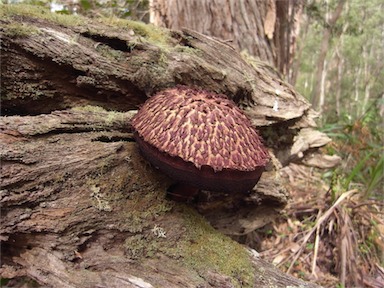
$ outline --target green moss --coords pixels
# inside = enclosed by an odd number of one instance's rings
[[[115,60],[120,61],[125,58],[122,52],[118,50],[112,49],[109,46],[101,44],[99,45],[98,45],[96,49],[99,53],[101,55],[112,60]]]
[[[54,13],[51,13],[47,8],[39,6],[34,5],[20,4],[8,4],[4,5],[1,5],[0,13],[0,17],[4,19],[6,17],[10,17],[18,15],[19,16],[24,16],[37,18],[47,20],[65,26],[70,27],[75,26],[84,25],[86,21],[84,17],[73,15],[66,15]]]
[[[129,149],[130,158],[125,160],[127,164],[114,167],[114,162],[105,158],[106,164],[100,163],[101,174],[95,174],[89,182],[90,192],[94,205],[103,210],[111,208],[114,213],[119,213],[119,218],[124,220],[117,223],[115,228],[121,231],[126,231],[129,236],[124,240],[125,253],[130,259],[138,261],[144,265],[145,259],[154,258],[158,255],[165,255],[174,261],[179,261],[180,265],[194,271],[203,278],[207,276],[207,270],[230,276],[235,287],[253,287],[255,271],[252,264],[251,257],[245,248],[228,237],[223,235],[212,227],[193,208],[167,200],[165,196],[166,188],[170,185],[170,181],[167,177],[153,169],[139,154],[137,147],[134,143],[125,144],[124,149]],[[98,108],[88,108],[103,111]],[[111,175],[119,175],[120,178],[116,177]],[[104,166],[110,167],[104,170]]]
[[[29,99],[38,100],[42,98],[48,98],[53,97],[53,95],[49,93],[45,93],[43,84],[39,83],[26,83],[19,81],[14,81],[11,85],[13,86],[11,91],[4,91],[2,98],[4,100],[23,99]],[[13,91],[18,91],[14,94]]]
[[[230,276],[233,280],[234,285],[241,287],[252,287],[254,282],[254,269],[249,255],[245,248],[228,237],[218,232],[211,226],[196,212],[190,208],[185,207],[184,211],[186,230],[186,239],[179,244],[179,248],[183,257],[183,261],[201,274],[208,270],[215,271]]]
[[[164,192],[154,187],[145,188],[147,192],[143,195],[142,190],[134,191],[129,191],[129,199],[127,205],[127,209],[123,212],[125,215],[126,225],[122,226],[123,230],[126,230],[132,233],[142,232],[151,225],[151,220],[155,219],[173,208],[173,202],[166,200]]]
[[[130,185],[132,172],[130,168],[127,166],[122,165],[115,167],[116,163],[116,158],[113,154],[109,156],[99,160],[97,167],[95,167],[93,173],[89,174],[86,182],[89,190],[89,195],[91,199],[93,207],[101,211],[112,212],[117,212],[120,208],[120,204],[126,197],[125,193],[126,187]]]
[[[182,52],[187,54],[196,56],[201,57],[203,56],[203,52],[200,50],[192,47],[186,46],[177,45],[174,47],[174,51],[178,52]]]
[[[126,252],[130,259],[137,260],[144,258],[154,258],[161,249],[161,247],[166,243],[166,239],[161,238],[157,238],[153,233],[144,235],[138,234],[127,238],[124,244]]]
[[[26,37],[39,34],[41,32],[37,28],[25,25],[24,23],[18,24],[20,23],[11,23],[13,24],[8,24],[4,25],[6,35],[12,37]]]
[[[128,256],[132,259],[139,259],[144,256],[148,256],[151,252],[153,250],[151,246],[145,241],[144,236],[139,234],[140,235],[135,235],[131,237],[127,238],[124,244]]]
[[[149,42],[156,45],[164,48],[168,46],[170,36],[167,30],[157,27],[151,24],[146,24],[142,22],[135,21],[122,19],[115,17],[111,17],[107,18],[100,18],[102,23],[116,27],[120,27],[126,29],[131,29],[135,34],[140,36]]]
[[[249,253],[244,247],[217,231],[200,215],[192,208],[182,204],[178,204],[165,198],[165,192],[170,183],[165,176],[153,170],[140,156],[136,150],[131,151],[132,159],[128,161],[127,169],[137,171],[128,176],[130,180],[123,190],[128,199],[123,203],[124,208],[123,213],[125,222],[120,224],[120,229],[135,234],[125,239],[125,247],[127,255],[132,259],[141,261],[146,258],[153,258],[159,253],[167,256],[194,270],[203,277],[208,270],[230,276],[234,285],[238,287],[251,287],[254,282],[254,270]],[[153,232],[156,224],[160,230],[162,226],[169,228],[165,231],[166,237],[160,237]],[[182,213],[181,222],[179,216],[174,218],[165,216],[171,209],[173,214]],[[136,180],[133,175],[141,175]],[[120,206],[123,200],[119,200]],[[145,175],[149,175],[147,180]]]
[[[277,77],[281,77],[280,73],[276,68],[272,66],[268,63],[260,60],[260,59],[255,57],[251,55],[245,50],[240,53],[240,54],[245,61],[258,71],[261,69],[259,68],[266,68],[275,73]]]

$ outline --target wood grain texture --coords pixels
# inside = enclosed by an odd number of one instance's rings
[[[197,211],[228,235],[239,235],[259,226],[263,203],[277,212],[287,201],[287,194],[277,179],[279,163],[272,164],[260,180],[260,190],[254,189],[250,195],[200,195],[199,203],[182,205],[166,199],[166,190],[173,182],[148,164],[140,155],[131,133],[130,120],[142,103],[157,91],[180,84],[199,87],[211,91],[225,94],[236,102],[262,131],[264,139],[272,155],[284,154],[280,159],[289,159],[294,136],[313,121],[309,104],[268,65],[257,61],[249,61],[225,43],[190,30],[178,31],[160,30],[151,26],[109,19],[102,21],[79,18],[68,18],[34,10],[29,6],[23,10],[4,5],[1,30],[2,115],[0,121],[1,180],[0,185],[1,221],[1,276],[7,278],[26,276],[47,287],[225,287],[247,286],[251,287],[299,285],[310,288],[315,286],[281,274],[272,266],[266,265],[242,246],[213,228]]]
[[[131,113],[113,115],[112,112],[68,110],[37,116],[12,116],[0,118],[0,147],[2,164],[1,169],[0,195],[1,213],[0,238],[2,242],[0,275],[4,278],[28,277],[47,287],[236,287],[240,285],[248,287],[264,287],[273,283],[277,287],[292,285],[315,286],[281,274],[243,247],[211,228],[206,221],[191,208],[166,199],[165,192],[172,181],[147,164],[139,154],[125,121],[131,118]],[[203,202],[197,208],[219,229],[224,226],[228,234],[234,233],[228,227],[240,228],[242,219],[246,228],[251,230],[256,220],[263,215],[262,208],[258,208],[259,214],[251,212],[263,202],[257,190],[245,206],[241,195],[237,195],[237,209],[223,209],[227,205],[234,204],[233,199],[222,195],[215,201],[206,202],[204,213]],[[277,195],[264,194],[266,202],[283,200]],[[272,179],[260,181],[268,186]],[[222,266],[220,258],[229,263]],[[272,209],[268,209],[270,218]],[[189,250],[195,246],[198,250]]]
[[[255,1],[215,0],[211,1],[205,0],[180,1],[182,0],[162,1],[154,0],[150,2],[151,9],[151,22],[156,25],[178,30],[186,28],[227,41],[239,51],[246,49],[251,54],[258,57],[263,61],[273,64],[274,59],[270,45],[265,38],[263,23],[264,15],[266,11],[266,1],[261,1],[256,4]]]
[[[258,59],[275,67],[290,80],[292,63],[295,56],[297,38],[299,30],[304,1],[284,1],[272,0],[258,1],[246,0],[242,1],[230,0],[173,0],[169,1],[159,0],[150,0],[150,22],[158,26],[176,30],[189,29],[220,39],[233,47],[237,51],[245,51]]]

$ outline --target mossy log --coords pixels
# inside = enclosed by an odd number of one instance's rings
[[[26,276],[51,287],[268,287],[285,287],[291,285],[314,286],[285,275],[257,257],[254,251],[249,250],[212,228],[195,209],[205,205],[180,204],[166,199],[166,190],[172,181],[151,167],[140,155],[130,132],[129,121],[133,113],[108,112],[99,108],[86,107],[81,109],[63,110],[44,115],[2,117],[0,123],[0,142],[2,154],[2,175],[0,200],[2,212],[1,226],[2,256],[1,276],[7,278]],[[227,219],[240,228],[239,222],[246,212],[259,214],[259,222],[267,216],[258,198],[259,205],[249,203],[240,207]],[[215,208],[207,209],[207,202],[205,209],[209,220]],[[210,205],[220,206],[225,198],[220,201],[211,201]],[[259,194],[266,195],[262,190],[261,183]]]
[[[273,163],[252,192],[247,195],[202,195],[196,203],[177,203],[166,198],[166,191],[173,181],[148,164],[140,155],[131,133],[130,120],[141,103],[155,92],[178,84],[197,86],[212,91],[226,94],[242,107],[262,132],[272,156],[283,146],[286,152],[291,150],[294,137],[298,132],[313,125],[310,107],[307,102],[290,87],[268,66],[243,57],[224,43],[191,31],[168,31],[138,23],[114,19],[96,20],[53,14],[36,7],[3,5],[1,12],[1,68],[2,116],[0,120],[1,174],[0,192],[1,214],[1,278],[25,277],[47,287],[284,287],[289,286],[316,287],[282,273],[258,257],[256,252],[244,247],[223,234],[242,235],[268,222],[287,201],[287,196],[278,179],[279,160],[275,156]]]

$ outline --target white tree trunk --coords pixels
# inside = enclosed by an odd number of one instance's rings
[[[359,91],[359,87],[361,75],[361,67],[359,66],[356,70],[355,75],[356,75],[354,79],[355,79],[354,84],[355,91],[354,104],[355,107],[351,107],[351,113],[355,112],[355,115],[359,115],[360,113],[359,105],[358,105],[360,97]]]
[[[366,48],[367,47],[363,47],[363,51],[364,71],[364,99],[361,113],[363,113],[366,111],[370,97],[370,92],[372,84],[370,72],[372,70],[370,67],[369,63],[369,59],[372,59],[373,49],[372,50],[372,45],[370,45],[371,47],[369,53],[367,53]]]
[[[343,73],[343,70],[344,60],[340,54],[339,52],[338,55],[338,66],[337,71],[337,82],[336,101],[336,112],[338,117],[340,117],[341,113],[340,108],[341,90],[341,85]]]
[[[325,21],[327,25],[324,26],[323,35],[321,40],[320,51],[316,65],[315,80],[313,88],[312,93],[311,101],[314,109],[319,111],[321,104],[322,81],[324,65],[329,47],[330,42],[332,35],[332,29],[334,25],[335,25],[341,14],[346,0],[339,0],[337,6],[332,14],[327,13]]]
[[[321,86],[319,102],[319,106],[318,108],[319,112],[321,112],[323,111],[323,107],[325,102],[325,85],[327,73],[327,62],[325,59],[323,66],[323,68],[321,76]]]

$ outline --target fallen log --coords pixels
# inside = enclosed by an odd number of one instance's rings
[[[27,277],[44,286],[57,287],[282,287],[289,285],[316,286],[283,274],[259,258],[255,252],[237,243],[226,235],[244,235],[270,221],[287,202],[288,196],[278,178],[281,159],[291,159],[289,155],[279,155],[274,151],[291,151],[294,137],[303,129],[314,126],[309,104],[266,65],[245,59],[224,43],[188,30],[180,32],[162,30],[144,24],[113,19],[91,20],[79,17],[52,14],[38,7],[3,5],[1,34],[2,115],[0,122],[1,170],[1,278]],[[227,95],[239,105],[261,131],[272,156],[272,163],[254,190],[246,196],[202,193],[198,202],[181,204],[167,199],[166,192],[172,181],[151,166],[141,157],[131,132],[130,120],[140,104],[157,91],[179,84],[195,86]]]

